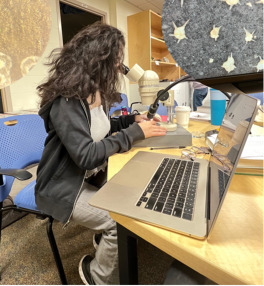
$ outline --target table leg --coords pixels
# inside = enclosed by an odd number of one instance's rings
[[[120,285],[138,285],[138,272],[137,249],[137,236],[133,233],[121,225],[117,223],[118,246],[119,260],[119,269]]]

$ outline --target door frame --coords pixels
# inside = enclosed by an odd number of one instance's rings
[[[7,112],[11,112],[13,111],[13,107],[12,103],[11,94],[10,86],[6,87],[2,89],[1,88],[2,101],[4,112],[4,113]]]
[[[108,16],[106,12],[100,10],[81,2],[76,0],[57,0],[56,2],[57,14],[59,33],[59,39],[61,49],[63,46],[63,41],[62,30],[61,21],[60,6],[60,2],[71,5],[72,6],[91,13],[99,16],[102,17],[102,22],[104,23],[108,23]]]
[[[59,3],[61,2],[72,6],[80,9],[94,14],[102,17],[102,22],[104,23],[108,23],[108,16],[107,12],[102,11],[93,7],[76,0],[57,0],[56,3],[57,17],[59,32],[59,44],[62,49],[63,45],[62,31],[61,22],[60,7]],[[13,111],[13,107],[12,103],[10,86],[9,86],[2,89],[1,88],[2,100],[4,112],[11,112]]]

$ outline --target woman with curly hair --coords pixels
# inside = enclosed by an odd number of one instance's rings
[[[114,120],[110,120],[108,115],[109,109],[114,103],[122,101],[118,92],[120,71],[122,74],[125,42],[123,34],[118,29],[106,24],[96,23],[84,28],[68,43],[60,50],[55,50],[50,54],[49,75],[46,81],[38,87],[38,92],[41,99],[39,115],[43,118],[48,135],[45,142],[45,147],[38,167],[35,191],[36,203],[40,210],[60,221],[66,226],[72,221],[103,234],[95,236],[95,247],[98,248],[94,259],[86,254],[82,259],[79,266],[80,276],[85,284],[119,284],[117,238],[116,224],[106,211],[92,207],[87,203],[102,184],[102,179],[107,164],[107,160],[112,154],[128,151],[135,141],[154,136],[164,136],[167,130],[156,125],[155,121],[145,121],[146,117],[139,115],[122,116]]]

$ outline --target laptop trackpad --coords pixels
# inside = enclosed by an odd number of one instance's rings
[[[147,162],[130,161],[118,174],[111,179],[111,182],[116,184],[128,186],[136,188],[141,188],[145,187],[151,178],[154,174],[158,166],[157,164],[145,163]]]

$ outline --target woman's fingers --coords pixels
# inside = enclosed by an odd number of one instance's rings
[[[155,126],[151,127],[156,130],[163,130],[167,131],[167,129],[163,127]]]
[[[139,123],[139,125],[141,128],[145,136],[145,138],[147,138],[155,136],[163,136],[165,135],[167,131],[166,128],[162,127],[158,125],[157,125],[155,121],[144,121],[146,122]]]
[[[154,116],[153,121],[160,122],[162,121],[158,118],[156,117],[155,117]]]

